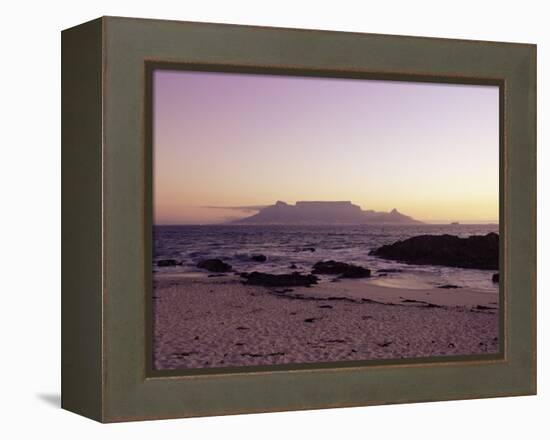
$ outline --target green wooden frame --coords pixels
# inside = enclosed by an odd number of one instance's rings
[[[244,413],[532,394],[536,393],[536,51],[535,45],[196,23],[104,17],[62,32],[62,407],[102,422]],[[501,94],[500,211],[501,235],[501,286],[503,339],[501,356],[463,359],[426,359],[413,362],[362,363],[216,371],[207,374],[153,375],[147,354],[150,344],[148,296],[151,284],[151,158],[147,78],[153,66],[172,66],[183,68],[371,78],[499,85]]]

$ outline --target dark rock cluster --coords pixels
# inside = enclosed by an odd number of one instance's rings
[[[383,246],[370,252],[370,254],[390,260],[394,260],[410,264],[427,265],[434,265],[478,269],[497,270],[499,257],[499,236],[495,233],[490,233],[484,236],[476,235],[465,238],[451,235],[425,235],[417,236],[388,245]]]
[[[166,267],[175,266],[179,264],[175,259],[164,259],[162,260],[158,260],[157,263],[156,263],[158,267]]]
[[[359,266],[351,264],[336,261],[332,260],[326,261],[320,261],[316,263],[313,267],[312,274],[319,274],[340,275],[341,278],[361,278],[370,277],[371,273],[369,269]]]
[[[232,266],[224,262],[220,259],[208,259],[200,261],[197,265],[198,268],[207,270],[207,271],[220,273],[225,272],[232,270]]]
[[[267,257],[266,256],[262,254],[257,254],[259,255],[253,255],[251,258],[251,260],[258,262],[265,262],[267,261]]]

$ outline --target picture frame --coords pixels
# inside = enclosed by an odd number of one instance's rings
[[[101,422],[110,422],[415,402],[536,394],[536,45],[475,41],[125,18],[103,17],[62,32],[62,407]],[[209,71],[271,73],[294,75],[498,85],[500,89],[500,234],[501,356],[479,358],[382,362],[233,369],[187,373],[167,372],[156,374],[151,370],[152,214],[152,158],[150,121],[151,69],[165,65]]]

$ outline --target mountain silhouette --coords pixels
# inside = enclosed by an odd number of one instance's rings
[[[348,201],[300,201],[293,205],[278,200],[275,204],[260,209],[258,213],[248,217],[232,221],[231,224],[420,224],[421,222],[403,214],[394,209],[389,212],[380,212],[372,210],[364,210]]]

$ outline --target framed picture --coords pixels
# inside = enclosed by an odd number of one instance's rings
[[[534,394],[536,390],[536,45],[103,17],[62,33],[62,220],[62,407],[103,422]]]

